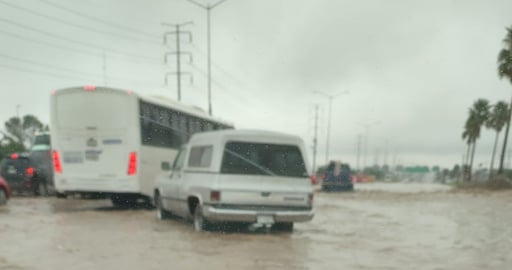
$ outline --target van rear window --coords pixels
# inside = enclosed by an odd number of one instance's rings
[[[234,142],[227,142],[222,160],[221,173],[228,174],[263,175],[297,177],[307,177],[307,173],[303,157],[299,148],[295,145],[268,144],[262,143]]]

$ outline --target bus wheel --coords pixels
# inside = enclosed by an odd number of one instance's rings
[[[129,206],[130,204],[128,199],[123,196],[115,195],[111,197],[111,201],[114,207],[119,208],[125,208]]]
[[[294,223],[292,222],[283,222],[281,223],[276,223],[272,226],[272,230],[278,232],[282,232],[289,233],[293,232],[294,228]]]

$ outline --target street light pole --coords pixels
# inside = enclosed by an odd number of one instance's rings
[[[327,126],[328,124],[327,130],[326,149],[326,154],[325,161],[327,165],[329,161],[330,137],[331,123],[332,106],[333,96],[328,96],[329,100],[329,108],[328,117],[328,121]]]
[[[328,116],[327,131],[326,146],[326,150],[325,154],[326,164],[328,164],[329,160],[330,136],[331,124],[332,107],[332,103],[333,99],[343,94],[348,94],[349,92],[350,91],[346,91],[334,94],[327,94],[323,92],[319,91],[314,91],[314,93],[322,95],[328,98],[329,100],[329,109]]]
[[[363,172],[367,164],[367,158],[368,144],[369,130],[370,126],[380,124],[380,121],[371,121],[373,122],[363,123],[359,124],[365,128],[364,150],[363,148],[363,165],[362,170]]]
[[[218,6],[228,0],[221,0],[218,2],[212,5],[208,4],[209,5],[204,5],[194,0],[187,0],[190,2],[206,10],[207,14],[207,62],[208,68],[207,66],[208,77],[207,75],[208,81],[207,85],[208,87],[208,110],[210,117],[212,114],[212,103],[211,82],[211,28],[210,17],[211,17],[210,13],[212,9]]]

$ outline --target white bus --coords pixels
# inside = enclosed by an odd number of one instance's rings
[[[69,194],[91,195],[111,198],[114,205],[132,204],[142,199],[151,204],[155,185],[154,181],[159,174],[163,173],[161,162],[172,162],[180,146],[188,141],[191,135],[198,132],[233,128],[232,124],[210,117],[198,108],[188,106],[163,98],[142,97],[129,90],[123,90],[103,87],[85,86],[52,91],[50,120],[51,124],[51,139],[55,185],[58,197],[65,197]]]

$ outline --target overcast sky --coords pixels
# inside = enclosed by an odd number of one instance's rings
[[[494,102],[509,99],[512,93],[512,85],[497,78],[496,59],[506,33],[504,27],[512,25],[512,0],[483,1],[409,1],[363,1],[229,0],[212,10],[213,108],[214,115],[233,122],[237,128],[251,128],[275,130],[300,135],[311,150],[314,127],[314,106],[319,104],[319,162],[324,162],[328,108],[327,98],[312,91],[334,94],[349,91],[333,100],[330,158],[347,161],[356,166],[357,139],[359,134],[366,135],[364,124],[373,123],[369,129],[367,164],[388,162],[409,165],[438,165],[450,167],[461,161],[465,146],[460,137],[469,106],[476,99],[482,97]],[[174,57],[167,66],[163,64],[164,53],[175,49],[172,36],[168,47],[162,44],[163,32],[174,30],[160,23],[195,22],[184,29],[193,33],[193,44],[183,41],[182,49],[193,54],[192,65],[183,57],[183,70],[194,74],[193,84],[183,77],[182,102],[199,106],[207,110],[206,65],[206,11],[184,0],[0,0],[0,119],[2,123],[16,113],[16,104],[21,105],[20,114],[34,114],[47,123],[49,119],[49,95],[53,89],[86,84],[103,85],[131,89],[141,95],[157,95],[176,98],[175,77],[169,76],[169,86],[164,86],[164,73],[175,71]],[[491,131],[484,131],[482,139],[478,141],[476,163],[488,164],[494,135]],[[204,4],[216,1],[197,0]]]

